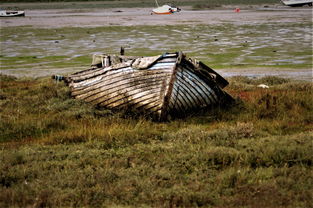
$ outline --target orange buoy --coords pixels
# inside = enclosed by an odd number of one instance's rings
[[[237,13],[241,12],[240,11],[240,8],[236,8],[235,11]]]

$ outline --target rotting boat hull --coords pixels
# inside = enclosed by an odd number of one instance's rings
[[[158,120],[166,120],[172,117],[178,117],[186,114],[189,112],[210,106],[213,106],[225,101],[225,98],[232,98],[221,89],[229,83],[214,71],[200,62],[196,64],[191,61],[186,59],[182,53],[171,53],[155,57],[130,60],[102,68],[97,68],[77,73],[66,78],[72,91],[72,95],[76,98],[93,104],[111,109],[129,109],[132,111],[137,111]]]

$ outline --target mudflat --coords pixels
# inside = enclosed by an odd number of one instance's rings
[[[194,10],[190,7],[183,7],[181,12],[170,15],[151,15],[151,8],[135,8],[77,9],[43,9],[25,10],[26,17],[1,18],[1,73],[17,76],[30,76],[35,77],[46,76],[57,73],[66,74],[84,69],[90,64],[92,53],[116,53],[121,46],[126,47],[126,52],[130,55],[154,55],[161,54],[167,51],[184,51],[191,57],[201,60],[227,77],[239,75],[253,77],[266,76],[270,75],[305,80],[312,80],[312,8],[308,7],[293,8],[284,6],[240,6],[240,12],[235,12],[236,6],[229,5],[216,9]]]
[[[26,17],[22,18],[1,19],[1,27],[18,26],[27,26],[48,28],[69,27],[93,27],[117,25],[122,26],[149,25],[164,25],[197,24],[219,24],[223,23],[240,24],[258,24],[280,22],[287,22],[285,23],[312,21],[312,8],[291,8],[285,7],[265,8],[241,9],[240,12],[235,12],[230,5],[227,8],[214,10],[192,10],[188,7],[184,8],[181,12],[173,15],[151,15],[151,8],[123,8],[101,9],[79,9],[81,10],[74,9],[32,10],[26,11]]]

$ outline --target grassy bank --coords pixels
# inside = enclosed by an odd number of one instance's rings
[[[238,100],[238,104],[229,109],[217,109],[166,123],[156,123],[142,117],[136,118],[106,110],[100,110],[79,101],[71,99],[68,88],[61,83],[56,83],[48,78],[32,79],[19,79],[1,75],[0,110],[0,207],[46,207],[92,207],[96,206],[125,207],[271,207],[309,207],[312,203],[312,141],[313,137],[312,128],[313,119],[312,94],[313,87],[311,83],[293,81],[275,77],[267,77],[257,80],[244,77],[232,77],[227,91]],[[260,89],[255,86],[261,83],[270,84],[270,89]]]

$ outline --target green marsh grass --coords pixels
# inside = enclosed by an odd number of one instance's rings
[[[275,77],[265,77],[261,79],[252,79],[245,77],[231,77],[227,90],[237,100],[237,104],[227,109],[213,109],[201,112],[186,118],[163,123],[154,122],[145,117],[134,117],[105,109],[98,109],[70,97],[69,89],[62,83],[57,83],[49,78],[27,79],[19,79],[9,76],[1,75],[0,110],[0,207],[153,207],[305,207],[312,205],[312,163],[313,133],[312,84]],[[260,83],[268,84],[270,89],[261,89],[256,87]]]

